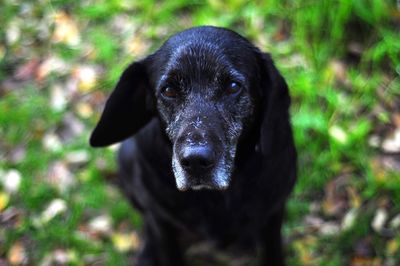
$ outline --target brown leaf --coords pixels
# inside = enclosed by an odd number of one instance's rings
[[[324,213],[330,216],[341,216],[346,212],[344,212],[348,207],[348,197],[347,192],[345,188],[347,187],[348,183],[349,176],[346,174],[338,177],[329,182],[325,187],[325,197],[322,206]]]
[[[392,120],[394,125],[398,128],[400,128],[400,113],[393,113],[392,116]]]
[[[8,257],[7,255],[8,260],[11,265],[17,265],[26,264],[27,258],[27,256],[25,248],[21,242],[17,242],[13,244],[8,253]]]
[[[76,179],[72,173],[69,169],[66,163],[62,161],[56,161],[50,165],[50,168],[47,177],[47,181],[52,185],[58,189],[59,191],[64,192],[68,190],[70,188],[76,183]]]
[[[74,45],[78,45],[80,42],[80,34],[78,28],[78,26],[74,19],[68,14],[64,12],[60,11],[58,11],[53,15],[53,19],[55,24],[55,28],[53,33],[52,40],[57,43],[58,42],[66,43],[66,44],[74,46]]]
[[[22,81],[31,79],[35,77],[40,65],[40,60],[36,59],[31,59],[24,64],[18,67],[14,75],[15,79],[20,80]]]
[[[350,266],[381,266],[381,259],[377,258],[365,257],[361,257],[355,256],[357,257],[353,257],[350,263]]]

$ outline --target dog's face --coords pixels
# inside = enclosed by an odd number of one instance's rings
[[[95,146],[103,146],[124,139],[147,123],[151,116],[158,115],[168,137],[173,145],[172,166],[178,190],[196,189],[226,189],[229,185],[234,166],[238,142],[254,124],[256,114],[264,112],[262,98],[267,99],[267,93],[262,88],[267,82],[271,83],[273,78],[265,74],[268,70],[266,59],[262,59],[262,53],[244,38],[232,31],[213,27],[201,27],[187,30],[171,37],[158,51],[140,62],[131,65],[123,74],[115,90],[108,101],[101,120],[92,136],[91,143]],[[129,120],[129,116],[134,116],[135,120]],[[135,86],[135,90],[128,87]],[[113,126],[113,132],[109,131]]]
[[[182,190],[207,188],[212,189],[224,189],[228,187],[233,169],[237,144],[244,128],[251,125],[254,111],[254,89],[252,85],[256,71],[252,51],[234,43],[242,40],[234,35],[224,38],[222,42],[206,39],[193,42],[182,42],[182,36],[178,35],[169,40],[159,51],[165,61],[161,63],[156,61],[157,66],[163,66],[155,80],[155,94],[158,112],[165,126],[165,130],[173,145],[172,166],[178,189]]]

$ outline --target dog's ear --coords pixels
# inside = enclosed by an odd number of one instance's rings
[[[261,103],[262,107],[261,113],[260,146],[261,150],[264,155],[270,155],[277,154],[288,145],[293,145],[291,127],[289,119],[289,114],[290,98],[287,84],[275,66],[273,61],[270,55],[266,53],[261,53],[261,69],[261,89],[262,99]]]
[[[153,114],[151,90],[147,70],[147,59],[134,63],[128,66],[121,76],[114,90],[107,101],[103,112],[99,121],[90,138],[90,145],[94,147],[103,147],[123,140],[132,135],[149,122]]]

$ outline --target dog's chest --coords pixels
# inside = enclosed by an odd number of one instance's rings
[[[239,197],[225,197],[215,192],[205,191],[199,192],[191,192],[183,197],[178,199],[171,205],[166,207],[172,214],[170,217],[174,223],[179,224],[182,229],[190,235],[203,239],[212,239],[218,243],[231,242],[247,242],[256,235],[259,227],[260,218],[253,215],[254,210],[251,202],[245,201]]]

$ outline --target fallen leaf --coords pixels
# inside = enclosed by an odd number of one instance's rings
[[[0,60],[2,60],[4,58],[5,52],[6,51],[4,46],[2,45],[0,45]]]
[[[133,232],[129,233],[114,233],[111,238],[114,245],[117,250],[121,252],[126,252],[132,250],[137,250],[140,242],[137,233]]]
[[[109,216],[105,215],[101,215],[92,219],[89,223],[89,229],[93,232],[97,234],[106,235],[110,233],[111,232],[112,222],[111,218]]]
[[[22,221],[22,215],[23,211],[14,207],[10,206],[2,212],[0,208],[0,224],[6,228],[17,228],[21,225]],[[0,264],[1,266],[1,262]]]
[[[382,266],[381,261],[379,258],[367,257],[362,257],[356,256],[354,257],[353,257],[350,263],[350,266]]]
[[[90,157],[89,153],[85,150],[76,150],[78,151],[69,152],[65,157],[66,162],[67,162],[70,164],[83,164],[89,161]]]
[[[388,214],[386,210],[382,208],[378,208],[378,209],[376,212],[371,225],[373,229],[377,232],[381,232],[387,220],[388,216]]]
[[[312,249],[315,245],[317,241],[316,237],[310,236],[305,237],[305,238],[298,240],[294,242],[294,247],[300,259],[301,263],[301,265],[307,266],[316,265],[316,260],[314,252],[312,252]]]
[[[393,133],[392,135],[387,138],[383,140],[382,144],[382,148],[384,152],[391,153],[396,153],[400,152],[400,128],[397,128]]]
[[[62,199],[53,199],[48,206],[43,212],[41,215],[40,220],[41,224],[43,224],[47,223],[55,217],[60,214],[64,213],[67,209],[67,203]]]
[[[12,169],[8,171],[3,175],[0,175],[0,180],[6,192],[11,193],[16,193],[19,189],[21,182],[21,174],[18,170],[14,169]]]
[[[40,264],[42,266],[64,265],[76,265],[77,260],[77,256],[76,251],[72,250],[57,249],[53,251],[44,256],[44,257]]]
[[[8,260],[11,265],[17,265],[26,264],[27,260],[27,254],[25,248],[22,244],[21,242],[15,242],[17,243],[13,244],[8,253],[8,257],[7,255]]]
[[[55,26],[54,32],[53,33],[52,40],[57,43],[59,42],[74,46],[78,45],[80,42],[80,34],[78,28],[78,26],[74,19],[68,14],[62,11],[58,11],[53,14],[53,19]]]
[[[20,39],[21,33],[20,27],[17,22],[13,21],[15,22],[10,23],[5,29],[6,30],[5,34],[6,40],[9,45],[13,45],[15,43]]]
[[[0,212],[1,212],[6,208],[8,204],[10,199],[9,195],[4,192],[0,191]]]
[[[390,225],[390,227],[394,229],[400,228],[400,214],[398,214],[391,220]]]
[[[98,78],[98,74],[95,68],[95,67],[87,65],[78,65],[80,66],[75,66],[72,71],[72,77],[78,80],[78,88],[81,92],[85,93],[89,91],[94,88],[97,83]]]
[[[69,68],[68,64],[60,58],[55,56],[51,56],[47,58],[46,58],[40,65],[37,71],[37,74],[36,79],[40,82],[50,74],[53,73],[61,74],[65,74],[68,72]]]
[[[62,146],[60,138],[55,133],[51,132],[45,134],[42,139],[42,145],[43,145],[45,150],[55,152],[60,151],[62,148]]]
[[[342,220],[341,229],[344,230],[348,230],[352,228],[355,223],[356,220],[358,216],[358,209],[354,208],[352,208],[347,212]]]
[[[50,88],[50,105],[54,111],[63,111],[67,104],[67,99],[65,90],[64,90],[60,84],[56,84]]]
[[[93,109],[91,105],[87,103],[81,102],[79,102],[76,106],[77,113],[82,117],[84,118],[88,118],[92,116],[93,114]]]
[[[326,236],[330,236],[338,234],[340,231],[340,227],[337,223],[333,222],[326,222],[324,223],[323,223],[319,230],[320,234]]]
[[[63,193],[67,191],[75,184],[76,184],[76,181],[74,176],[68,168],[67,164],[63,161],[56,161],[50,165],[49,170],[47,177],[47,181],[53,186],[57,188],[59,191]]]
[[[348,206],[348,197],[346,189],[348,186],[348,181],[349,177],[347,174],[343,174],[330,181],[325,187],[325,195],[324,199],[322,203],[322,209],[325,214],[331,216],[342,216],[347,208]]]
[[[359,194],[355,188],[353,187],[348,186],[346,189],[347,191],[347,195],[348,195],[350,200],[350,204],[353,208],[357,209],[361,207],[362,200]]]
[[[398,240],[394,239],[388,241],[386,249],[387,251],[388,256],[393,256],[399,252],[400,252],[400,245]]]
[[[375,158],[371,160],[370,164],[374,179],[378,182],[382,183],[386,181],[387,177],[387,173],[383,167],[379,159],[380,158]]]
[[[70,262],[70,258],[68,252],[66,250],[58,249],[53,252],[54,260],[54,262],[58,265],[65,265],[69,263]]]
[[[28,80],[36,76],[40,63],[41,62],[37,59],[31,59],[24,64],[18,67],[14,75],[15,79],[25,81],[23,80]]]

